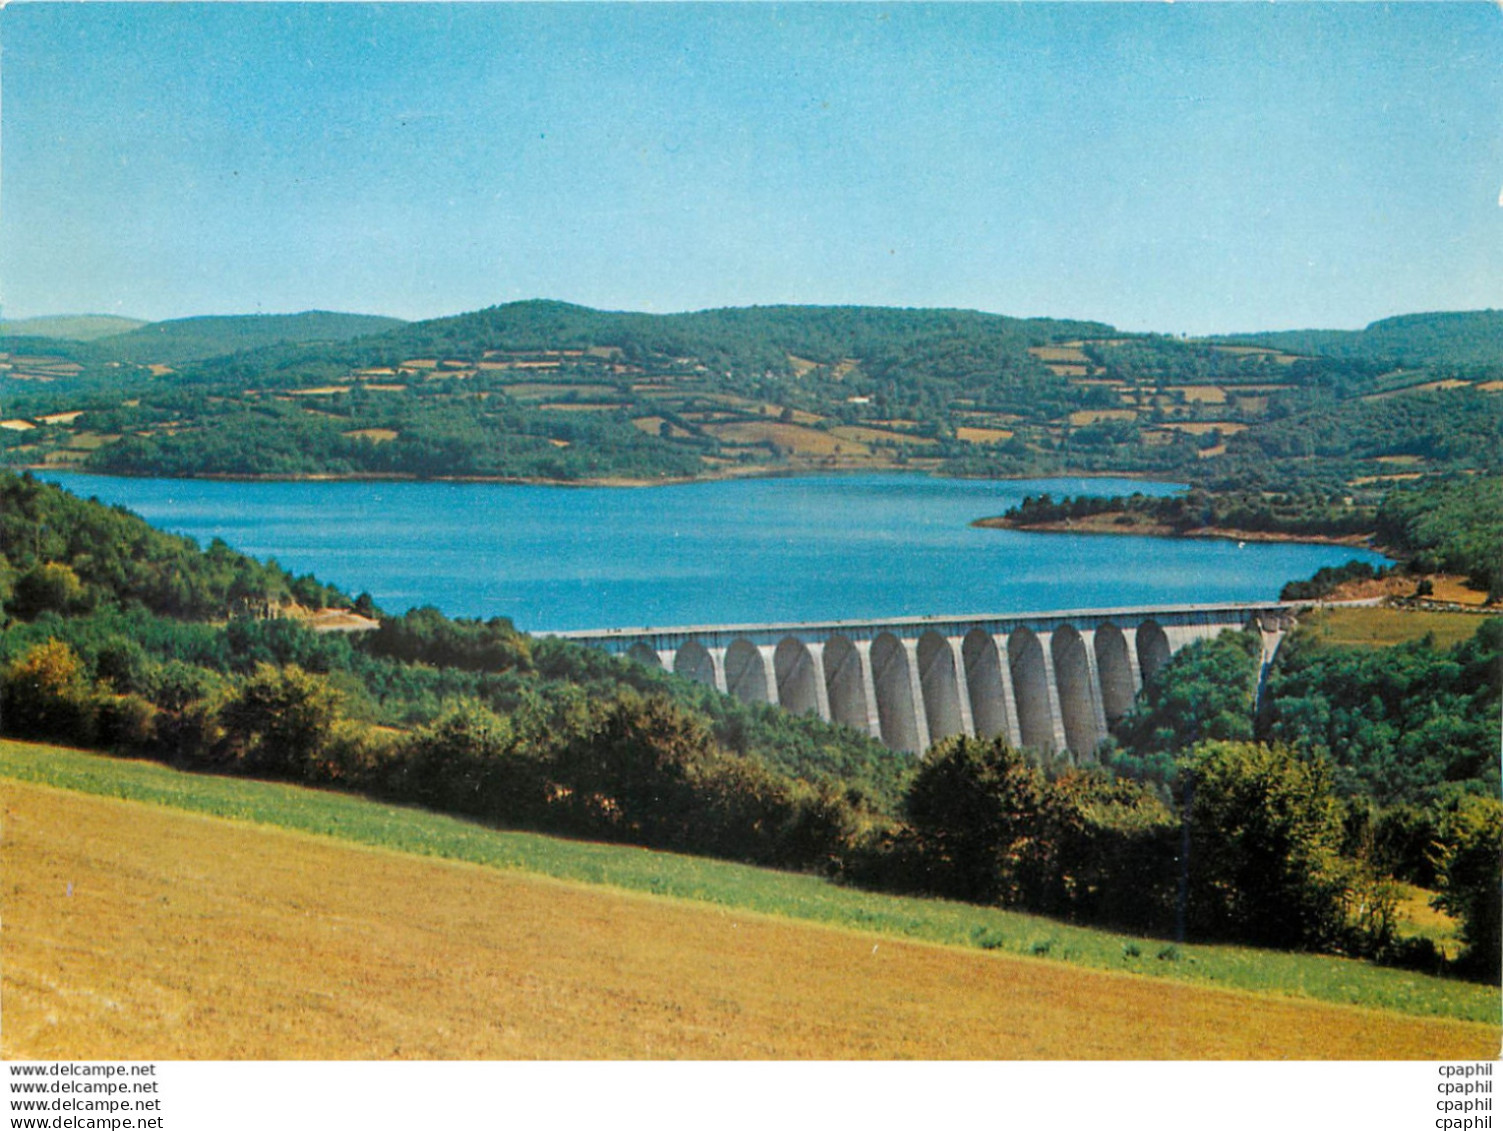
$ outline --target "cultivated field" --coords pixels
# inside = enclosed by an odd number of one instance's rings
[[[661,853],[487,830],[449,819],[291,787],[197,776],[46,747],[2,743],[5,899],[4,1055],[12,1057],[444,1057],[1445,1058],[1493,1055],[1498,1042],[1496,990],[1332,960],[1231,948],[1173,947],[981,908],[847,891],[817,880]],[[249,822],[268,820],[368,842],[362,845]],[[14,776],[62,781],[109,798],[13,781]],[[1303,998],[1219,988],[1211,983],[1280,989]],[[1329,1004],[1330,999],[1385,1004],[1381,1010]],[[173,807],[117,799],[153,797]],[[232,821],[181,808],[234,814]]]
[[[1069,415],[1069,423],[1074,426],[1084,426],[1103,421],[1123,420],[1128,421],[1135,420],[1138,414],[1134,409],[1106,409],[1104,410],[1083,410],[1074,412]]]
[[[955,429],[956,438],[962,441],[970,443],[997,443],[1011,439],[1015,434],[1012,430],[961,426]]]

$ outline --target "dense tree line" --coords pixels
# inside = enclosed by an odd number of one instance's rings
[[[1372,532],[1375,516],[1373,508],[1355,504],[1348,495],[1333,495],[1310,489],[1278,492],[1246,489],[1217,491],[1194,489],[1184,494],[1165,496],[1130,495],[1125,497],[1079,496],[1055,500],[1050,495],[1030,496],[1003,516],[1008,523],[1021,527],[1062,523],[1107,514],[1124,527],[1136,525],[1164,526],[1180,533],[1210,527],[1236,531],[1298,535],[1342,536]]]
[[[572,479],[609,476],[680,477],[696,474],[702,467],[698,453],[647,434],[613,415],[548,413],[500,401],[479,414],[449,401],[426,396],[396,409],[357,400],[332,402],[316,416],[296,406],[271,401],[207,411],[197,427],[163,430],[147,435],[131,434],[95,452],[87,462],[88,469],[109,474],[184,476],[221,475],[292,477],[311,474]],[[111,407],[85,422],[92,428],[127,430],[132,423],[121,417],[143,411]],[[396,434],[379,440],[362,433],[385,429]]]
[[[665,697],[642,698],[631,693],[574,703],[574,710],[547,710],[542,703],[502,716],[473,699],[450,700],[444,712],[422,727],[388,734],[358,724],[344,711],[345,690],[338,679],[291,664],[259,663],[245,676],[227,678],[191,667],[200,694],[181,695],[187,680],[162,663],[140,690],[123,694],[97,666],[93,672],[67,643],[51,638],[24,651],[0,672],[0,709],[6,733],[155,757],[185,766],[343,788],[500,823],[799,868],[830,866],[869,814],[862,814],[842,792],[781,775],[756,757],[731,755],[716,744],[704,720]]]
[[[1472,584],[1487,591],[1491,601],[1503,598],[1503,476],[1481,476],[1453,479],[1388,493],[1377,515],[1377,534],[1382,541],[1408,556],[1417,572],[1453,572],[1467,575]]]
[[[1409,366],[1442,363],[1498,362],[1498,343],[1503,340],[1503,311],[1488,310],[1473,312],[1446,312],[1403,315],[1377,321],[1360,331],[1290,331],[1228,336],[1217,340],[1246,344],[1258,344],[1302,354],[1373,360],[1388,366]]]

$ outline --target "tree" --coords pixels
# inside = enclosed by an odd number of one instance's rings
[[[1189,925],[1199,934],[1279,947],[1329,948],[1340,940],[1345,926],[1345,901],[1351,875],[1339,854],[1343,835],[1342,810],[1332,788],[1328,766],[1322,759],[1302,760],[1288,747],[1214,740],[1198,745],[1179,763],[1187,799],[1182,817],[1188,829]]]
[[[675,847],[696,843],[708,830],[699,827],[704,818],[695,784],[712,753],[713,741],[702,720],[659,695],[643,698],[627,693],[605,704],[585,729],[560,746],[547,767],[563,811],[584,828],[630,840]]]
[[[219,718],[236,758],[250,771],[297,778],[309,776],[339,717],[340,695],[324,677],[305,671],[294,663],[279,668],[262,662],[220,709]]]
[[[1443,816],[1440,833],[1441,850],[1437,864],[1437,876],[1440,892],[1432,902],[1437,908],[1461,920],[1460,934],[1467,947],[1460,963],[1463,967],[1496,981],[1503,966],[1503,802],[1491,797],[1463,797],[1457,807]]]
[[[535,760],[522,755],[515,725],[474,700],[464,700],[450,706],[437,720],[413,733],[400,747],[400,757],[392,760],[385,789],[394,796],[434,808],[482,815],[496,820],[529,820],[543,791]]]
[[[22,619],[33,619],[42,612],[49,610],[66,613],[82,611],[88,604],[87,591],[74,569],[64,563],[45,561],[25,573],[16,581],[9,606],[11,612]]]
[[[1166,930],[1172,923],[1180,831],[1172,813],[1149,789],[1128,779],[1114,778],[1100,769],[1074,770],[1049,784],[1052,836],[1057,846],[1058,867],[1047,905],[1038,910],[1147,931]]]
[[[1212,640],[1197,641],[1183,648],[1150,678],[1139,702],[1114,728],[1115,736],[1136,760],[1160,753],[1177,753],[1202,740],[1250,740],[1253,736],[1253,711],[1257,690],[1261,642],[1256,631],[1225,631]]]
[[[939,894],[980,903],[1019,904],[1038,899],[1053,847],[1044,835],[1047,786],[1044,776],[1000,737],[990,741],[957,734],[933,746],[905,798],[905,813],[917,839],[926,874],[926,885]]]
[[[70,646],[52,637],[43,643],[33,646],[0,673],[0,719],[6,732],[23,737],[48,738],[84,745],[93,740],[95,712],[92,690],[81,660]]]
[[[1172,904],[1177,828],[1170,812],[1150,791],[1131,781],[1114,780],[1101,771],[1072,771],[1053,781],[1000,738],[989,740],[956,735],[934,746],[915,778],[904,802],[918,871],[908,882],[922,890],[976,902],[1020,906],[1039,912],[1148,929],[1164,927]]]

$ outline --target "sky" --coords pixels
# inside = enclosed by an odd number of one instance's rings
[[[772,303],[961,307],[1015,315],[1098,319],[1128,330],[1195,333],[1314,327],[1355,328],[1396,313],[1503,307],[1503,15],[1494,3],[1282,4],[137,4],[16,2],[0,10],[0,310],[6,318],[106,312],[142,318],[327,309],[425,319],[538,296],[603,308],[661,312]]]

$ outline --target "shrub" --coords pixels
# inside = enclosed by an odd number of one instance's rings
[[[383,791],[398,798],[435,808],[512,821],[531,821],[539,812],[543,795],[543,776],[536,760],[524,756],[515,726],[476,701],[465,700],[451,705],[440,718],[400,742],[384,765]]]
[[[97,741],[110,748],[135,752],[147,750],[151,746],[156,735],[155,723],[157,712],[153,704],[139,695],[100,695],[96,714],[97,726]]]
[[[220,708],[217,719],[229,736],[232,756],[248,771],[298,779],[316,776],[316,763],[339,715],[339,697],[326,679],[290,664],[280,668],[261,663]]]

